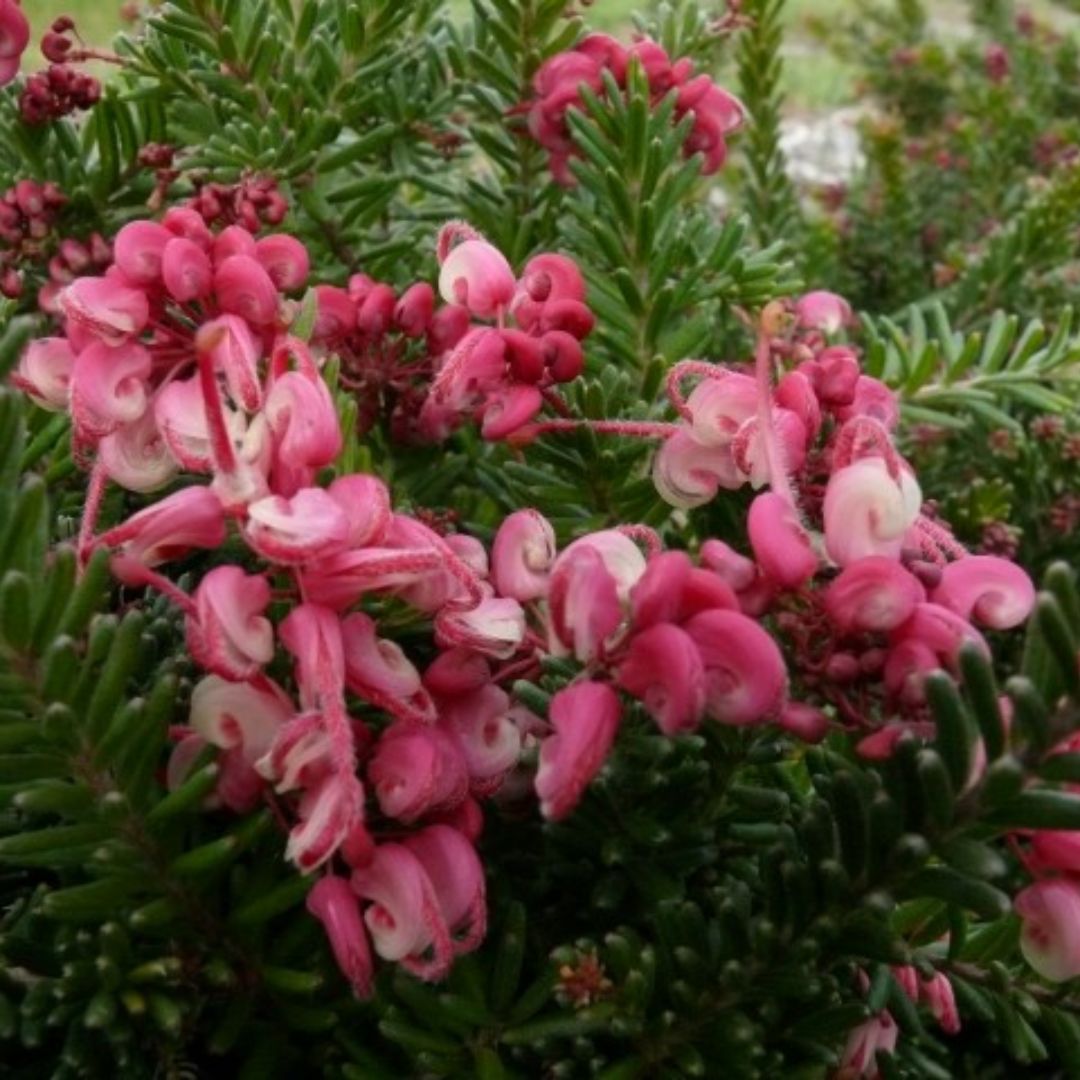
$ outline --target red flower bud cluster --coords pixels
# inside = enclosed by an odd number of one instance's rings
[[[19,100],[20,113],[26,124],[37,125],[69,115],[79,109],[88,110],[97,103],[101,95],[101,84],[97,78],[80,73],[67,64],[53,63],[45,71],[36,73],[28,78]]]
[[[288,212],[288,203],[278,188],[276,179],[268,176],[246,176],[233,185],[216,182],[197,182],[197,194],[186,204],[200,215],[207,226],[220,228],[238,224],[255,235],[264,228],[280,225]]]

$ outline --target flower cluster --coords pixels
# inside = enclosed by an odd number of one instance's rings
[[[585,86],[598,96],[606,93],[604,74],[610,75],[620,87],[625,87],[629,64],[636,62],[645,76],[654,107],[671,92],[675,94],[674,117],[677,123],[690,114],[693,123],[683,148],[686,155],[702,154],[702,172],[708,175],[720,170],[727,156],[726,137],[742,127],[746,113],[739,101],[704,74],[693,75],[693,62],[685,57],[673,62],[659,43],[643,37],[628,48],[605,34],[590,34],[570,50],[555,55],[542,64],[533,79],[534,98],[526,104],[528,132],[548,151],[549,166],[557,182],[569,186],[575,182],[568,165],[576,152],[567,121],[568,108],[582,108],[581,87]]]
[[[324,285],[317,288],[319,314],[314,339],[341,357],[343,384],[355,393],[363,428],[385,413],[397,437],[428,442],[443,440],[466,420],[476,419],[485,438],[497,441],[519,432],[532,422],[547,402],[560,407],[554,386],[577,379],[584,367],[583,339],[593,330],[594,318],[585,301],[585,283],[573,260],[553,252],[536,255],[517,277],[502,253],[469,227],[457,222],[442,229],[436,246],[441,269],[437,286],[444,305],[437,307],[435,290],[425,282],[415,283],[398,296],[391,287],[364,274],[353,275],[345,289]]]
[[[654,480],[661,495],[676,507],[691,508],[712,500],[720,489],[770,486],[751,503],[747,525],[755,566],[735,584],[744,610],[759,614],[772,609],[790,642],[802,685],[815,689],[819,705],[831,705],[847,729],[865,735],[858,749],[869,758],[887,758],[903,732],[928,733],[922,686],[925,674],[942,667],[956,673],[960,648],[967,640],[987,648],[977,628],[1006,629],[1022,624],[1034,604],[1034,589],[1025,571],[1003,558],[970,555],[924,504],[914,473],[891,441],[899,410],[893,394],[882,382],[861,373],[857,350],[836,340],[851,316],[846,302],[830,293],[810,293],[787,311],[764,312],[755,361],[743,370],[693,361],[675,365],[669,377],[669,395],[681,419],[654,459]],[[682,393],[682,380],[695,375],[702,379],[686,398]],[[808,729],[824,734],[823,721],[804,714]],[[777,363],[788,369],[771,389]]]
[[[837,340],[851,314],[841,298],[821,292],[762,312],[754,361],[743,370],[689,360],[673,368],[668,387],[677,423],[573,420],[554,386],[579,376],[592,319],[578,267],[558,253],[537,254],[517,276],[499,251],[463,224],[445,226],[438,239],[439,292],[421,282],[401,293],[359,274],[344,289],[320,284],[300,303],[309,275],[308,252],[296,238],[231,225],[215,233],[191,206],[121,228],[106,273],[74,279],[59,297],[65,333],[30,343],[14,377],[42,406],[71,412],[76,459],[92,468],[78,554],[104,547],[121,582],[158,589],[183,611],[189,655],[203,670],[168,765],[168,783],[181,784],[208,745],[219,752],[214,805],[243,813],[266,801],[289,833],[285,854],[301,872],[320,875],[308,901],[357,993],[370,992],[375,954],[425,979],[441,979],[456,955],[476,947],[486,930],[484,871],[475,847],[484,825],[482,806],[520,766],[523,748],[538,750],[533,784],[542,814],[555,821],[571,813],[608,758],[629,699],[671,736],[708,722],[739,726],[775,723],[798,738],[817,740],[836,722],[862,736],[864,753],[884,757],[902,731],[931,735],[920,684],[927,670],[954,666],[961,642],[981,639],[973,624],[1007,629],[1025,618],[1034,596],[1024,572],[1000,558],[969,555],[922,505],[918,483],[891,441],[898,408],[889,389],[860,372],[856,350]],[[522,442],[587,425],[602,433],[664,439],[654,473],[663,496],[688,509],[726,487],[769,485],[750,506],[748,555],[710,538],[696,555],[664,550],[652,529],[628,524],[575,538],[560,551],[551,522],[527,508],[504,519],[488,552],[478,540],[393,509],[389,490],[372,474],[323,476],[344,445],[337,409],[321,367],[331,351],[340,357],[345,387],[363,395],[392,393],[410,435],[439,440],[470,419],[490,438]],[[515,702],[506,687],[539,675],[548,656],[581,666],[579,674],[552,696],[546,719]],[[113,527],[96,530],[106,484],[152,494],[184,474],[189,482]],[[161,569],[192,550],[219,550],[232,536],[241,555],[208,571],[188,594]],[[430,630],[415,661],[386,630],[385,615]],[[267,673],[280,650],[290,658],[288,685]],[[684,399],[684,379],[702,380]]]
[[[95,77],[81,73],[69,65],[53,63],[46,69],[31,76],[27,79],[19,99],[20,112],[24,122],[30,125],[38,125],[67,116],[78,110],[88,110],[98,103],[101,95],[101,84]]]
[[[23,281],[20,264],[38,256],[51,234],[58,214],[67,202],[67,198],[52,182],[41,185],[32,180],[23,179],[7,190],[0,199],[0,239],[5,244],[0,254],[0,293],[12,300],[22,295]]]

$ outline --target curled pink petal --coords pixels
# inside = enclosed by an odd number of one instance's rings
[[[443,646],[460,645],[490,657],[506,659],[515,653],[525,638],[525,614],[518,601],[510,598],[489,597],[473,608],[464,610],[445,608],[437,615],[435,622],[436,642]]]
[[[153,492],[166,485],[177,473],[177,464],[151,413],[147,412],[139,419],[122,427],[101,439],[98,448],[100,459],[110,479],[128,490],[143,493]]]
[[[692,565],[687,554],[678,550],[658,554],[649,559],[645,572],[635,584],[630,592],[633,627],[638,631],[659,623],[679,621],[684,589],[689,581]]]
[[[490,396],[484,406],[481,433],[485,439],[496,441],[507,437],[535,418],[542,408],[543,402],[540,391],[533,385],[514,384]]]
[[[716,609],[693,616],[683,627],[699,649],[705,670],[708,715],[722,724],[747,725],[765,721],[783,705],[787,691],[787,674],[782,655],[773,638],[754,620],[738,612]]]
[[[1035,604],[1035,588],[1028,575],[1018,564],[993,556],[969,556],[946,565],[942,571],[941,580],[930,596],[933,602],[949,609],[962,617],[993,629],[1002,630],[1014,628],[1026,620]]]
[[[461,803],[468,793],[469,781],[464,758],[453,737],[438,728],[420,724],[398,723],[385,730],[380,738],[367,769],[367,776],[383,814],[409,824],[426,814],[447,811]]]
[[[389,492],[384,483],[376,477],[364,474],[351,474],[337,478],[328,489],[328,493],[344,512],[349,522],[348,542],[350,546],[358,548],[381,542],[391,522],[392,510]]]
[[[918,483],[905,469],[896,480],[890,475],[885,461],[877,456],[859,459],[833,473],[826,488],[824,511],[826,549],[833,560],[843,566],[870,555],[882,555],[897,559],[902,548],[904,535],[918,515],[922,499]]]
[[[115,277],[84,277],[78,279],[65,289],[61,296],[61,305],[68,320],[107,344],[117,345],[139,334],[145,327],[149,319],[149,304],[145,292],[121,281]]]
[[[208,296],[213,286],[213,268],[209,257],[203,247],[194,241],[183,237],[172,237],[163,250],[161,261],[161,274],[165,287],[173,299],[182,304]]]
[[[245,759],[252,765],[269,752],[281,728],[290,718],[292,707],[284,692],[268,681],[258,686],[251,683],[226,680],[217,675],[209,675],[200,680],[192,690],[189,722],[205,741],[222,749],[241,748]]]
[[[237,315],[225,315],[201,325],[196,338],[197,347],[209,356],[216,371],[224,375],[230,396],[236,404],[250,412],[259,408],[262,403],[262,392],[258,368],[262,353],[261,345],[246,321]]]
[[[146,381],[151,374],[152,360],[148,351],[138,345],[128,343],[114,348],[97,341],[82,350],[75,359],[71,383],[71,410],[79,430],[89,435],[107,435],[122,425],[137,421],[147,409],[148,397]]]
[[[689,429],[680,429],[662,445],[654,460],[652,478],[659,494],[670,505],[685,509],[697,507],[712,501],[721,487],[734,491],[746,480],[736,467],[729,446],[707,446],[697,441]]]
[[[464,756],[473,792],[479,795],[491,794],[500,787],[508,771],[517,764],[521,751],[521,734],[510,714],[510,700],[505,692],[491,683],[442,704],[440,725],[455,737]]]
[[[852,309],[846,300],[836,294],[825,291],[815,291],[804,295],[795,305],[795,314],[800,326],[807,329],[819,330],[830,336],[854,321]]]
[[[302,873],[309,873],[330,859],[357,825],[363,823],[364,803],[363,789],[359,781],[352,773],[338,770],[322,779],[318,784],[304,792],[298,807],[299,823],[292,828],[286,848],[286,857],[293,862]]]
[[[730,445],[741,426],[757,413],[757,389],[755,380],[747,375],[729,372],[720,377],[704,379],[696,386],[685,402],[692,417],[692,431],[695,440],[703,446],[722,447]]]
[[[163,255],[166,247],[174,238],[172,233],[160,224],[150,221],[134,221],[122,227],[113,239],[114,262],[132,283],[140,285],[153,285],[161,280]]]
[[[703,543],[701,549],[701,559],[703,564],[716,573],[736,592],[740,592],[750,587],[757,577],[757,569],[753,561],[735,551],[728,544],[711,538]]]
[[[292,292],[302,288],[306,283],[310,267],[308,252],[304,245],[294,237],[286,234],[276,234],[260,238],[255,245],[255,259],[266,271],[275,287],[283,292]]]

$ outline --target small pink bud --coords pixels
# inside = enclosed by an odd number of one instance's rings
[[[419,282],[409,287],[397,302],[393,312],[393,323],[408,337],[417,338],[423,336],[431,325],[434,313],[435,295],[431,286],[425,282]]]
[[[256,252],[256,242],[250,231],[238,225],[233,225],[226,228],[212,240],[212,256],[215,267],[219,267],[229,258],[235,256],[242,256],[254,259]]]
[[[560,383],[570,382],[579,377],[584,369],[584,354],[578,339],[564,330],[555,329],[544,333],[540,340],[540,344],[544,362],[554,380]]]
[[[438,356],[452,349],[464,338],[470,327],[470,313],[466,307],[456,304],[450,304],[437,310],[432,318],[428,331],[427,342],[429,351],[433,356]]]
[[[538,339],[519,330],[503,329],[501,333],[505,346],[505,352],[511,373],[515,378],[525,383],[537,383],[541,381],[545,370],[544,351]]]
[[[805,295],[795,304],[795,314],[800,326],[807,329],[819,330],[831,336],[854,320],[850,305],[841,297],[828,291],[815,291]]]
[[[540,332],[545,334],[555,331],[565,332],[580,342],[592,332],[595,325],[595,318],[587,306],[580,301],[569,299],[553,300],[544,303],[540,313]]]
[[[960,1031],[961,1023],[952,985],[947,975],[937,971],[931,979],[921,981],[922,996],[943,1031],[947,1034],[956,1034]]]
[[[392,323],[397,304],[397,299],[392,287],[376,282],[358,306],[357,329],[367,338],[379,338],[388,331]]]
[[[736,592],[740,592],[750,587],[757,577],[757,570],[753,561],[735,551],[727,543],[710,538],[701,545],[701,562],[716,573]]]
[[[805,742],[816,744],[824,740],[829,731],[829,720],[827,715],[819,708],[800,702],[788,702],[781,711],[777,722],[780,727]]]
[[[344,289],[327,285],[317,285],[315,289],[317,308],[316,322],[314,336],[317,340],[335,342],[345,337],[356,329],[357,308],[355,303]]]
[[[455,647],[441,653],[424,672],[423,679],[424,685],[434,694],[457,696],[467,694],[484,686],[491,681],[491,668],[484,657],[462,647]]]

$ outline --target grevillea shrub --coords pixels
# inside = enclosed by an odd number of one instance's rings
[[[0,0],[0,53],[14,82],[2,104],[6,387],[0,394],[0,1044],[11,1076],[654,1077],[953,1076],[996,1063],[1077,1071],[1080,880],[1080,608],[1074,571],[1058,562],[1033,582],[1001,516],[989,538],[949,519],[963,475],[925,456],[916,425],[1009,415],[1017,399],[1055,404],[1075,349],[1065,318],[1048,340],[1002,315],[986,339],[859,319],[846,298],[795,276],[791,236],[766,234],[751,185],[731,183],[726,211],[709,198],[743,168],[768,181],[768,94],[739,98],[714,77],[730,40],[745,61],[766,46],[768,12],[749,2],[719,17],[682,4],[626,40],[592,33],[558,0],[480,3],[467,25],[430,2],[181,2],[161,7],[111,52],[87,49],[61,16],[40,45],[53,70],[106,60],[117,71],[93,92],[72,74],[47,108],[42,76],[16,77],[25,21],[15,0]]]

